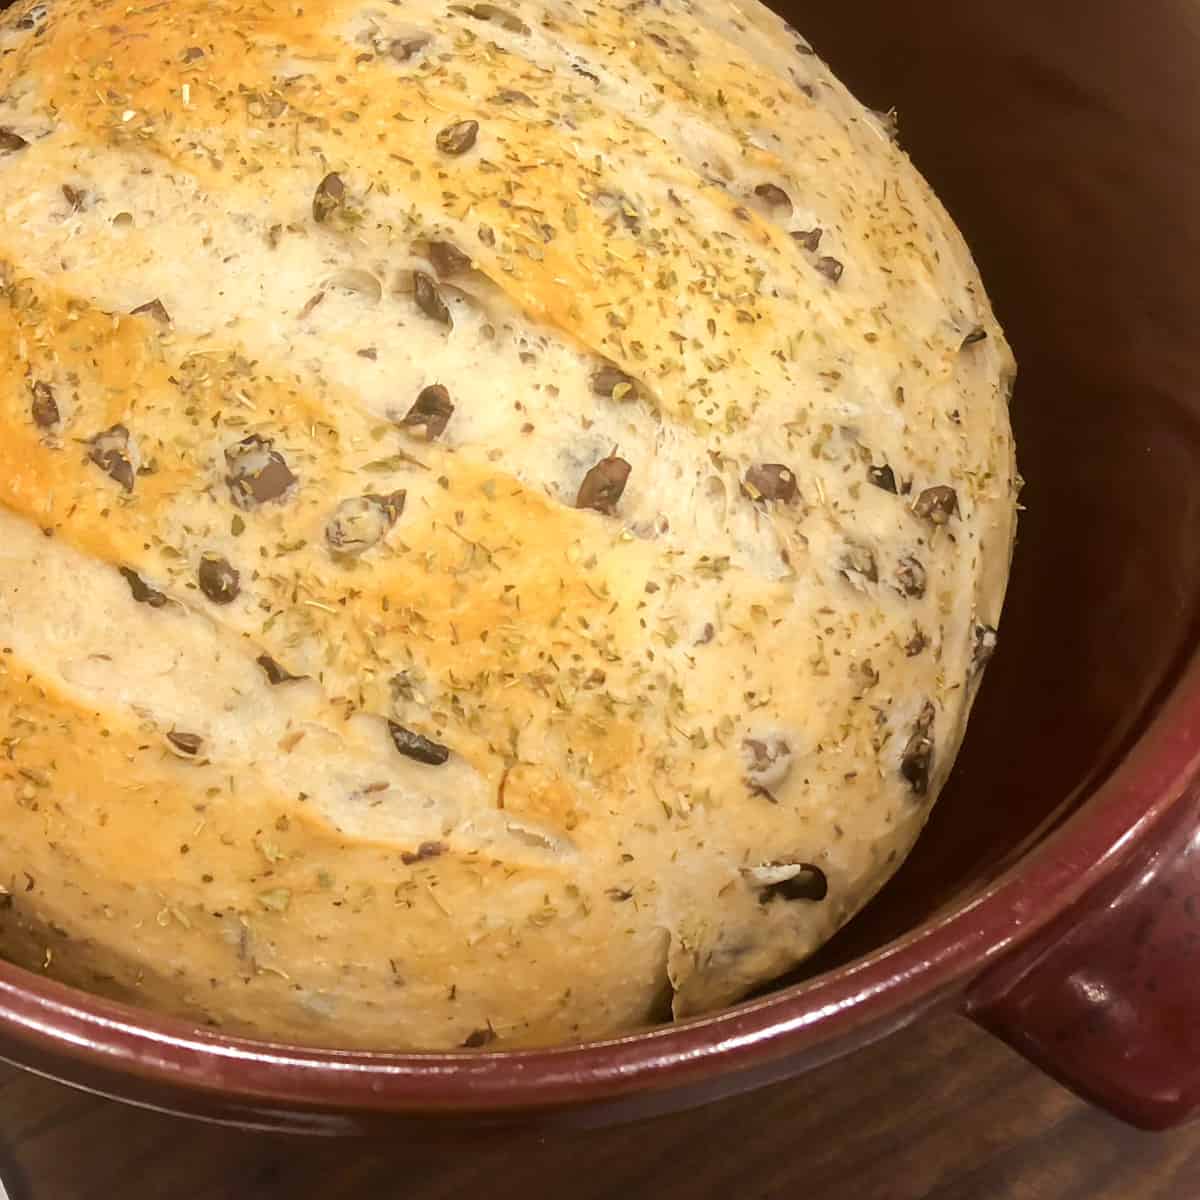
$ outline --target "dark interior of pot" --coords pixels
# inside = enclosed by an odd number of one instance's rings
[[[1189,0],[1163,0],[1148,13],[1128,0],[1094,0],[1086,6],[1046,0],[1012,0],[1006,5],[966,5],[950,0],[900,6],[883,0],[850,0],[842,3],[777,5],[866,104],[898,110],[901,141],[964,229],[1021,365],[1013,413],[1026,505],[1000,639],[959,765],[916,851],[889,887],[803,974],[807,976],[868,952],[978,889],[1081,804],[1138,735],[1173,682],[1196,636],[1200,576],[1200,221],[1200,121],[1200,74],[1194,70],[1195,10]]]

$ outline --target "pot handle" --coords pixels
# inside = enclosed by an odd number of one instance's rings
[[[1074,1092],[1139,1128],[1157,1130],[1180,1124],[1200,1109],[1200,789],[1180,797],[1135,844],[1124,862],[1103,884],[978,979],[965,997],[965,1013]]]

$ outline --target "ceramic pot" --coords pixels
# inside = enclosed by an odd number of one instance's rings
[[[1011,0],[1005,5],[829,0],[796,8],[796,23],[866,103],[899,109],[901,138],[966,231],[1023,368],[1012,412],[1028,490],[1002,635],[959,766],[916,852],[874,904],[796,978],[714,1017],[600,1044],[514,1054],[364,1055],[244,1042],[92,998],[12,967],[0,966],[0,1056],[118,1098],[244,1125],[333,1133],[405,1128],[458,1137],[632,1117],[694,1103],[801,1072],[899,1028],[930,1005],[956,1005],[1078,1091],[1129,1120],[1154,1128],[1183,1120],[1200,1101],[1200,672],[1192,661],[1200,627],[1200,90],[1200,14],[1193,1]]]

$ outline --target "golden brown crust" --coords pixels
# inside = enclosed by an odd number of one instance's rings
[[[960,236],[887,133],[764,8],[710,4],[626,7],[310,4],[305,6],[98,3],[14,8],[0,27],[0,122],[15,149],[1,156],[0,439],[0,628],[3,728],[0,934],[9,953],[66,977],[217,1023],[318,1042],[365,1046],[514,1044],[593,1036],[726,1003],[809,954],[871,896],[911,846],[952,763],[1004,595],[1017,486],[1006,407],[1013,362]]]

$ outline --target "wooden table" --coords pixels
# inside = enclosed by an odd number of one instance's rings
[[[523,1145],[437,1146],[407,1144],[401,1128],[392,1145],[313,1142],[238,1133],[119,1106],[0,1066],[0,1165],[13,1200],[412,1200],[506,1199],[645,1200],[1035,1200],[1191,1200],[1200,1194],[1200,1125],[1165,1135],[1142,1134],[1090,1109],[961,1019],[939,1014],[885,1042],[790,1084],[639,1126],[561,1135]]]

